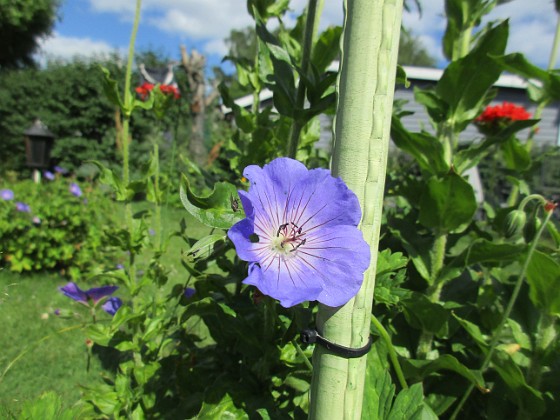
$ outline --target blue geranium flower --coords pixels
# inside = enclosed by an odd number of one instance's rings
[[[0,198],[5,201],[10,201],[14,199],[14,194],[12,190],[8,189],[3,189],[1,190],[0,191]]]
[[[74,282],[69,282],[66,286],[58,288],[63,294],[72,299],[89,307],[91,302],[95,306],[99,301],[115,292],[119,288],[116,286],[104,286],[96,288],[92,288],[88,290],[84,291],[79,288]]]
[[[43,176],[47,179],[51,181],[53,181],[55,179],[55,175],[52,172],[48,171],[44,171]]]
[[[363,281],[363,274],[370,264],[370,249],[357,227],[361,218],[361,211],[358,199],[341,179],[332,177],[329,171],[324,169],[307,170],[300,162],[287,158],[278,158],[262,168],[253,165],[246,168],[243,174],[250,182],[249,192],[238,191],[247,217],[235,225],[227,232],[241,259],[249,262],[249,274],[244,283],[256,286],[262,293],[279,300],[282,306],[289,307],[305,301],[316,300],[326,305],[334,307],[343,305],[356,295]]]
[[[115,315],[115,314],[122,305],[122,301],[120,298],[116,297],[111,297],[102,305],[102,309],[109,314],[113,316]]]
[[[70,193],[77,197],[81,197],[83,193],[82,192],[81,188],[75,183],[71,183],[69,189]]]
[[[29,205],[22,202],[16,202],[16,210],[19,212],[29,213],[31,210]]]

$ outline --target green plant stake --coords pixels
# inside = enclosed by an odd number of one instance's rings
[[[396,70],[397,53],[402,12],[402,0],[348,0],[344,2],[345,18],[341,48],[341,66],[337,85],[338,97],[337,113],[334,124],[334,134],[335,140],[332,164],[333,175],[341,177],[358,197],[363,210],[361,229],[371,249],[371,264],[364,276],[364,282],[358,294],[344,306],[336,308],[321,305],[317,318],[317,329],[322,336],[335,343],[346,347],[359,348],[367,344],[370,333],[370,320],[376,269],[377,251],[382,212],[382,206]],[[357,419],[361,417],[366,361],[366,357],[348,359],[335,355],[319,345],[315,349],[313,357],[314,371],[310,394],[310,404],[309,419]]]

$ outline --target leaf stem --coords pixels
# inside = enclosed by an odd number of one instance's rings
[[[390,337],[387,331],[375,316],[372,313],[371,317],[371,321],[388,347],[389,352],[389,356],[398,379],[400,384],[403,389],[409,389],[407,384],[399,362],[397,356],[396,352],[393,345]]]
[[[526,258],[519,276],[516,282],[511,296],[505,311],[504,312],[501,320],[493,335],[488,351],[480,369],[483,374],[488,367],[496,347],[513,308],[516,302],[530,262],[541,236],[553,213],[553,211],[548,211],[544,221],[537,232],[534,239],[529,248]],[[463,396],[449,420],[454,420],[461,410],[474,388],[474,384],[471,384]]]

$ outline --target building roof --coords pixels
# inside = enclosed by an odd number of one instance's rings
[[[443,69],[411,66],[402,66],[406,73],[408,80],[412,81],[416,80],[421,81],[430,81],[437,82],[441,77],[444,71]],[[516,75],[506,74],[502,74],[494,85],[496,87],[518,89],[526,89],[528,85],[526,80]],[[245,108],[250,106],[253,102],[253,94],[236,99],[235,103],[241,107]],[[260,102],[272,99],[273,95],[273,92],[266,88],[260,92],[259,96]],[[335,61],[328,68],[329,71],[338,71],[339,66],[339,62]],[[231,108],[222,105],[222,111],[225,115],[231,112]]]

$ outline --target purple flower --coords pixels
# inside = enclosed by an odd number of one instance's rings
[[[16,202],[16,210],[20,212],[30,213],[30,206],[22,202]]]
[[[10,201],[14,199],[14,194],[12,190],[8,189],[3,189],[1,190],[0,191],[0,198],[5,201]]]
[[[148,230],[148,232],[150,236],[154,236],[155,234],[155,230],[151,228]]]
[[[70,193],[77,197],[81,197],[83,193],[82,192],[81,188],[75,183],[71,183],[69,189]]]
[[[120,270],[124,269],[124,265],[119,263],[119,264],[116,265],[116,269]]]
[[[62,174],[66,174],[68,171],[68,170],[59,166],[55,166],[54,169],[56,173]]]
[[[58,308],[54,310],[54,315],[59,316],[60,316],[61,310],[60,312],[60,308],[59,310]]]
[[[43,176],[47,179],[51,181],[53,181],[55,179],[55,175],[52,172],[48,171],[44,171]]]
[[[114,293],[118,288],[117,286],[104,286],[96,288],[92,288],[88,290],[84,291],[79,288],[74,282],[70,282],[65,286],[58,289],[65,295],[78,302],[89,306],[90,300],[95,305],[102,299]]]
[[[370,249],[357,227],[362,215],[358,199],[341,179],[332,177],[329,171],[324,169],[307,170],[303,164],[288,158],[278,158],[262,168],[253,165],[246,167],[243,176],[251,181],[249,191],[238,191],[247,217],[233,226],[227,234],[236,247],[239,258],[249,262],[249,274],[244,283],[256,286],[262,293],[279,300],[282,306],[289,307],[308,300],[315,300],[332,307],[343,305],[356,295],[363,281],[363,274],[370,264]]]
[[[109,314],[113,316],[114,316],[117,311],[122,305],[122,301],[120,298],[116,297],[111,297],[102,305],[102,309]]]
[[[185,287],[184,296],[188,299],[190,299],[196,292],[196,290],[192,288],[188,287],[186,289]]]

